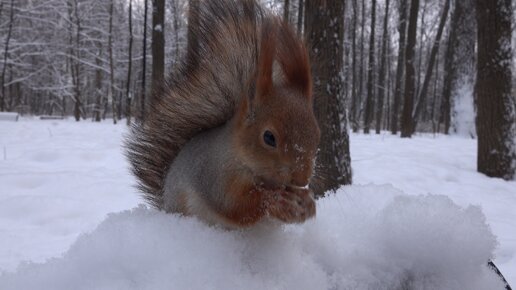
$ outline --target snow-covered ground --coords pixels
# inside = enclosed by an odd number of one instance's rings
[[[111,215],[106,219],[107,215],[136,207],[141,202],[121,150],[122,137],[126,130],[123,124],[113,126],[110,122],[100,123],[22,119],[18,122],[0,122],[0,271],[10,272],[0,277],[0,288],[19,289],[95,289],[133,289],[184,288],[241,289],[250,287],[260,289],[323,289],[332,287],[354,289],[410,283],[432,289],[488,289],[495,278],[480,265],[494,253],[495,262],[511,284],[516,286],[516,183],[486,177],[475,172],[476,141],[459,137],[424,135],[408,140],[386,134],[377,136],[351,135],[351,146],[354,186],[342,188],[336,195],[319,201],[317,218],[304,225],[272,230],[257,229],[247,232],[229,232],[207,227],[194,220],[156,212],[143,207]],[[29,263],[17,268],[23,261],[45,263],[41,265]],[[497,246],[490,234],[490,229],[498,241]]]

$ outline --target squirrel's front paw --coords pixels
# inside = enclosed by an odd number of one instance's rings
[[[300,189],[288,187],[285,189],[271,191],[269,197],[267,209],[269,214],[270,215],[286,223],[300,223],[314,216],[316,211],[315,202],[311,192],[307,189]]]

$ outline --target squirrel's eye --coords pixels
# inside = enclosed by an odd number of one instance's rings
[[[267,131],[264,132],[263,137],[264,142],[268,145],[272,147],[276,147],[276,142],[275,137],[272,132],[271,132],[267,130]]]

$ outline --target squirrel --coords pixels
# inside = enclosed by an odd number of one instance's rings
[[[206,223],[231,228],[246,228],[266,219],[278,220],[283,223],[300,223],[315,216],[316,207],[313,194],[309,187],[320,137],[320,133],[313,109],[311,70],[307,48],[294,30],[280,18],[263,8],[253,0],[219,0],[215,1],[202,1],[196,15],[198,26],[193,32],[198,41],[196,49],[187,50],[185,59],[169,80],[164,81],[163,88],[153,94],[145,121],[133,124],[126,146],[126,153],[138,182],[138,186],[151,206],[167,212],[195,216]]]

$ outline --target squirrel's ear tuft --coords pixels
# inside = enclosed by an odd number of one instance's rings
[[[286,22],[282,22],[279,26],[279,31],[277,36],[278,46],[278,60],[284,73],[287,85],[300,90],[303,95],[310,99],[312,98],[312,86],[311,71],[308,51],[302,40],[297,35],[295,31]]]
[[[260,47],[259,51],[256,84],[256,95],[255,97],[259,99],[268,96],[272,93],[273,85],[273,65],[276,47],[276,33],[274,20],[266,18],[261,27]]]

